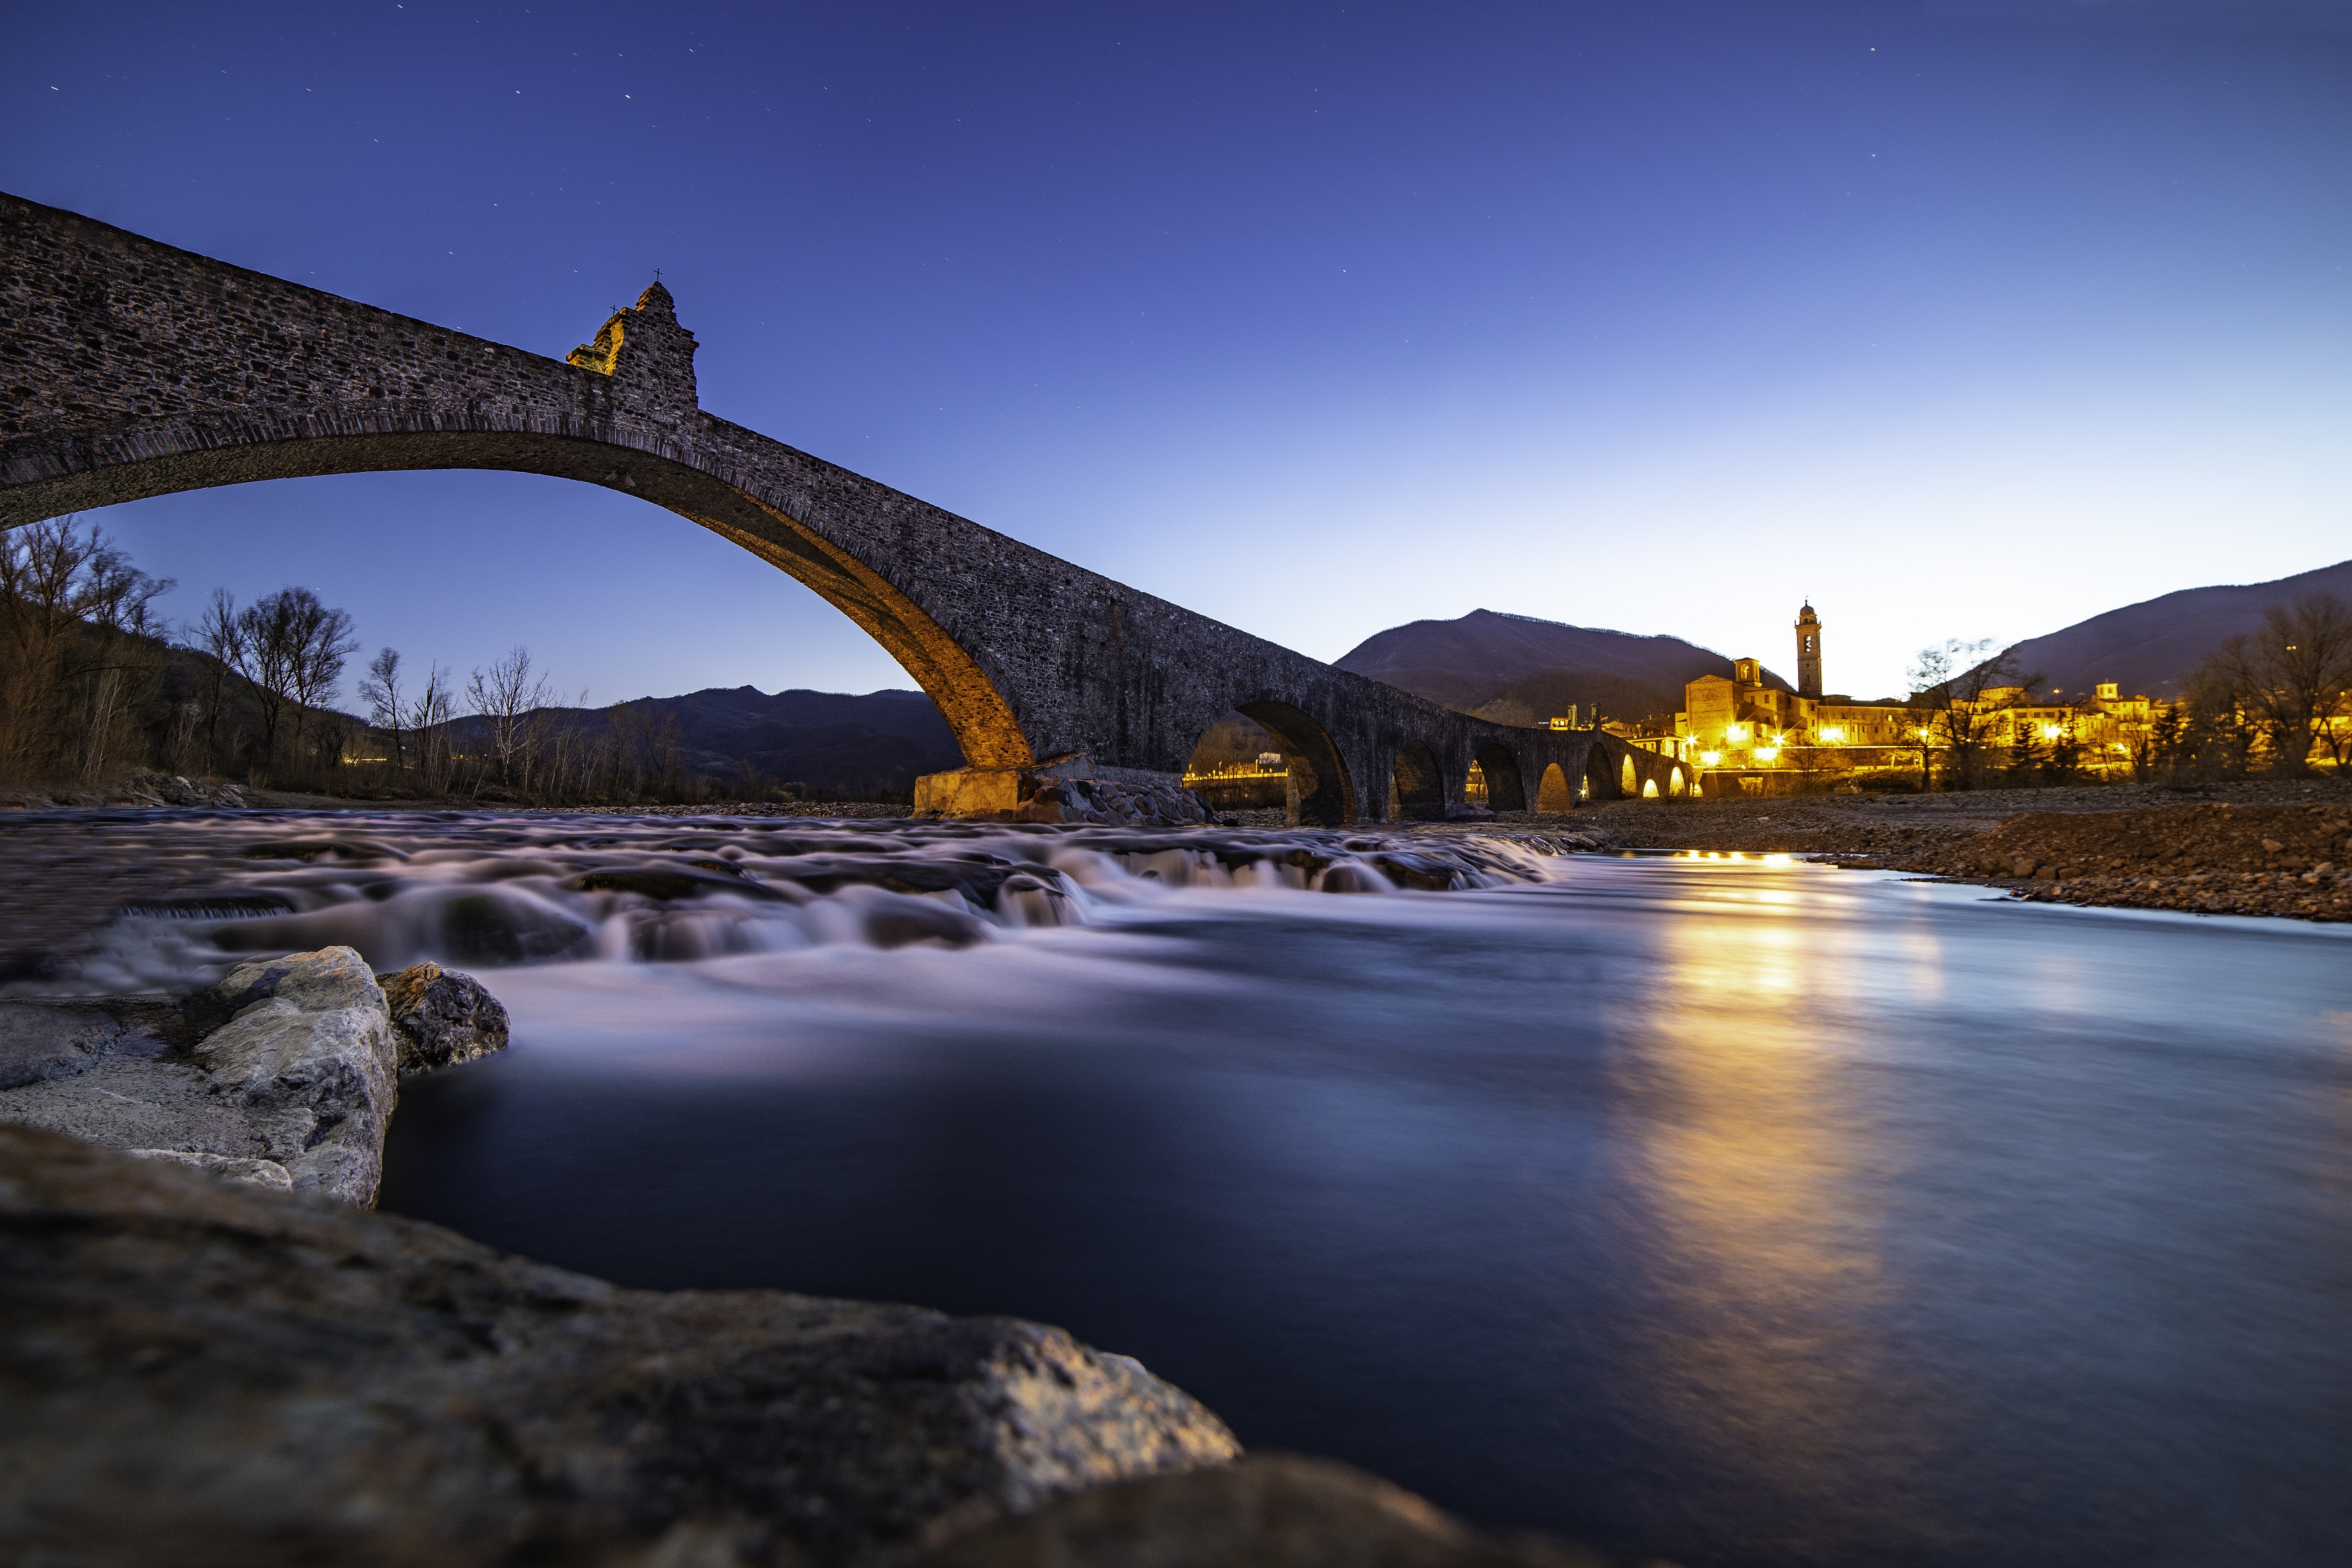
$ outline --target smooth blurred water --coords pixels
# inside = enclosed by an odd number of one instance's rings
[[[966,947],[826,940],[659,963],[604,956],[480,972],[516,1019],[504,1057],[404,1085],[383,1203],[506,1247],[639,1286],[769,1286],[1038,1318],[1139,1360],[1204,1399],[1252,1446],[1305,1448],[1360,1462],[1489,1526],[1547,1526],[1613,1548],[1698,1564],[2336,1564],[2352,1560],[2352,952],[2343,928],[2018,905],[1968,888],[1759,860],[1569,858],[1484,890],[1345,898],[1256,884],[1179,889],[1119,879],[1139,862],[1109,855],[1067,892],[1086,922],[997,928]]]

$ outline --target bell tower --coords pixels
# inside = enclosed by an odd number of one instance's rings
[[[1801,697],[1818,700],[1822,694],[1821,626],[1815,611],[1807,600],[1802,605],[1795,625],[1797,647],[1798,691]]]

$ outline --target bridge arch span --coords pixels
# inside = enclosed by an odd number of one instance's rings
[[[1558,762],[1545,764],[1540,776],[1536,808],[1540,813],[1566,813],[1573,808],[1574,802],[1570,786],[1568,771]]]
[[[1597,734],[1496,726],[1335,668],[1091,572],[701,410],[696,387],[696,342],[658,282],[562,360],[474,337],[172,247],[79,216],[0,194],[0,303],[6,310],[9,358],[0,368],[0,529],[173,491],[272,479],[403,469],[489,468],[569,479],[632,494],[710,529],[798,579],[876,637],[940,705],[968,763],[932,798],[957,811],[1013,808],[1045,771],[1139,773],[1174,783],[1201,732],[1229,707],[1241,707],[1305,761],[1315,780],[1295,810],[1334,825],[1385,818],[1390,768],[1410,742],[1434,759],[1443,805],[1454,805],[1470,756],[1507,749],[1522,783],[1556,766],[1573,779],[1610,750]]]
[[[1259,724],[1275,737],[1285,756],[1286,814],[1291,822],[1307,826],[1345,826],[1360,820],[1358,792],[1350,769],[1325,724],[1292,703],[1271,698],[1253,698],[1233,704],[1233,709]]]
[[[658,430],[621,419],[537,419],[497,410],[454,419],[362,407],[145,431],[133,444],[92,443],[90,468],[51,489],[39,508],[10,504],[0,515],[5,525],[194,489],[286,479],[380,471],[474,468],[524,472],[597,485],[648,502],[707,528],[804,584],[877,640],[937,702],[970,762],[988,767],[1021,767],[1034,763],[1016,712],[986,670],[916,595],[791,513],[788,501]]]

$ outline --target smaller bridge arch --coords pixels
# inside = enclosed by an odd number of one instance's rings
[[[1517,758],[1508,747],[1496,741],[1478,745],[1473,760],[1481,772],[1486,786],[1488,808],[1498,813],[1528,810],[1529,804]]]
[[[1359,820],[1357,791],[1341,753],[1322,724],[1306,711],[1286,701],[1262,698],[1234,704],[1234,710],[1254,721],[1274,736],[1285,755],[1286,776],[1286,795],[1288,819],[1302,826],[1347,826]]]

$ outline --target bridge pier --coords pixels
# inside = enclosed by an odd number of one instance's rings
[[[1060,758],[1030,767],[968,767],[916,778],[913,806],[916,816],[1046,821],[1092,820],[1076,813],[1090,796],[1124,796],[1128,804],[1147,806],[1154,816],[1176,823],[1210,819],[1204,808],[1187,810],[1198,798],[1183,787],[1181,775],[1101,765],[1084,756]]]

